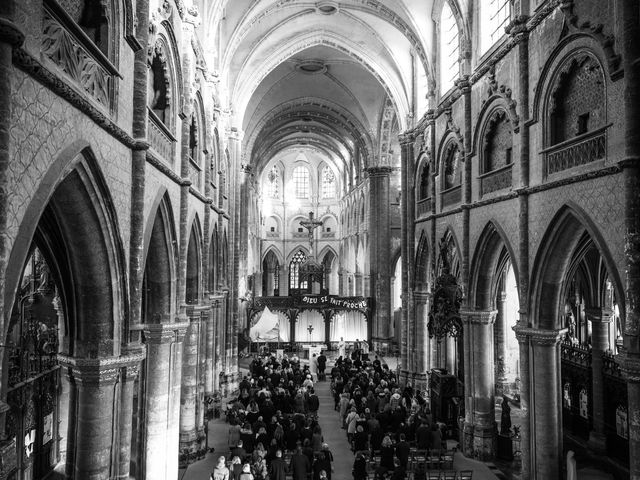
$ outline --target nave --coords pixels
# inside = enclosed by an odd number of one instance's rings
[[[334,408],[334,401],[331,389],[331,383],[329,375],[326,381],[315,382],[314,388],[319,400],[318,421],[323,433],[323,437],[334,457],[331,480],[352,480],[352,469],[354,461],[354,455],[347,439],[346,430],[342,429],[339,414]],[[224,455],[228,462],[230,458],[230,450],[228,446],[228,436],[229,424],[225,421],[224,414],[219,418],[213,419],[208,422],[208,446],[215,451],[207,453],[204,459],[194,463],[185,470],[180,470],[179,480],[209,480],[209,476],[217,463],[219,456]],[[494,480],[506,478],[502,475],[496,476],[487,464],[464,457],[461,453],[457,452],[453,458],[452,470],[459,471],[464,470],[473,472],[473,480]],[[369,478],[374,479],[374,468],[372,464],[369,468]],[[232,397],[223,399],[224,406]],[[412,480],[414,475],[409,473],[406,478]],[[243,374],[247,372],[246,368],[242,370]]]

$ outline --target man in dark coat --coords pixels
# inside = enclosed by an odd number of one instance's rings
[[[327,480],[331,480],[331,464],[329,460],[325,456],[324,452],[319,452],[318,456],[313,465],[313,480],[320,480],[321,476],[320,474],[323,470],[326,474]]]
[[[286,449],[290,451],[295,450],[297,442],[300,438],[299,432],[297,431],[295,423],[291,423],[289,430],[285,432],[285,441]]]
[[[400,437],[400,441],[396,445],[395,450],[396,448],[396,455],[399,461],[401,467],[405,470],[408,468],[408,464],[410,452],[410,446],[406,439],[405,435],[401,433]]]
[[[319,399],[315,392],[313,388],[309,388],[309,394],[307,400],[307,408],[309,413],[313,415],[316,415],[318,411],[319,407]]]
[[[430,429],[426,421],[423,421],[417,429],[415,434],[417,446],[418,449],[425,450],[429,448],[431,435]]]
[[[269,480],[286,480],[287,466],[285,462],[282,458],[282,451],[278,449],[276,453],[276,457],[271,463],[269,469]]]
[[[308,457],[302,452],[302,447],[298,446],[295,452],[291,458],[290,465],[290,470],[293,475],[293,480],[307,480],[307,475],[311,470],[311,464]]]
[[[325,380],[325,371],[326,367],[327,357],[321,351],[321,354],[317,357],[318,373],[318,380],[320,381]]]

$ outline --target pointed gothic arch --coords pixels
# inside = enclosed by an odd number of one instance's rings
[[[143,323],[164,323],[171,322],[175,311],[175,305],[177,269],[177,240],[175,234],[175,225],[169,193],[165,190],[158,195],[147,222],[144,235],[144,254],[142,286],[142,317]]]

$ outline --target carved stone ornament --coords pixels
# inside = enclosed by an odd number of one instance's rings
[[[110,88],[111,76],[105,69],[65,28],[45,10],[43,21],[42,54],[48,58],[86,92],[101,104],[110,108]]]
[[[516,111],[517,103],[512,97],[512,89],[504,85],[499,85],[496,79],[495,72],[495,65],[492,65],[487,78],[488,85],[487,92],[487,98],[482,101],[483,105],[494,96],[498,96],[503,99],[507,107],[511,123],[514,128],[514,132],[517,133],[520,119]]]
[[[429,316],[428,330],[430,338],[442,338],[446,336],[458,337],[462,331],[462,324],[459,312],[462,301],[462,291],[460,287],[457,283],[457,279],[452,275],[447,273],[438,277],[436,281],[431,310]]]

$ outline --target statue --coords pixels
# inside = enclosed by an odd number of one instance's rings
[[[507,436],[511,435],[511,425],[510,411],[511,409],[508,403],[508,400],[506,396],[504,396],[501,406],[502,410],[501,418],[501,422],[500,435]]]

